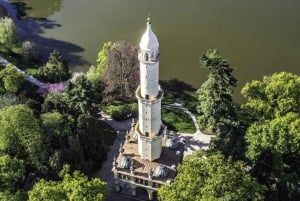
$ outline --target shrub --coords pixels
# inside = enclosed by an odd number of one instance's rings
[[[118,102],[116,102],[112,105],[106,106],[104,109],[107,114],[113,119],[120,121],[124,120],[130,117],[135,113],[137,113],[137,105],[136,103],[132,104],[125,104]],[[119,105],[116,105],[114,104],[118,104]]]

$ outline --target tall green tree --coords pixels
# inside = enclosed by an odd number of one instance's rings
[[[240,161],[234,162],[231,158],[227,159],[221,154],[217,152],[212,154],[206,154],[203,152],[196,152],[192,155],[186,156],[182,164],[178,168],[178,173],[173,182],[169,185],[167,184],[161,187],[158,191],[159,200],[168,201],[212,201],[219,200],[242,201],[253,201],[264,200],[263,191],[264,193],[264,187],[255,181],[246,170],[246,167],[244,163]]]
[[[111,47],[113,43],[110,41],[104,43],[102,49],[99,51],[97,61],[97,66],[91,66],[88,71],[87,74],[87,78],[93,82],[98,82],[102,80],[103,78],[105,68],[106,70],[108,57],[108,52]]]
[[[236,85],[237,80],[235,78],[232,73],[234,69],[230,65],[227,60],[222,59],[219,53],[216,49],[212,49],[207,51],[200,59],[200,63],[201,67],[206,69],[210,71],[207,81],[205,81],[197,91],[198,99],[199,103],[197,109],[199,114],[198,119],[199,123],[202,128],[207,128],[215,131],[223,124],[229,124],[233,125],[237,123],[236,110],[233,104],[232,98],[233,94],[233,90]]]
[[[60,53],[56,50],[54,50],[50,55],[48,59],[48,61],[44,67],[40,68],[40,73],[44,80],[46,80],[52,82],[58,82],[65,81],[70,78],[70,74],[67,62],[64,60],[63,59]]]
[[[201,67],[206,69],[210,72],[207,79],[196,92],[198,99],[198,104],[197,108],[198,114],[198,121],[201,128],[206,129],[215,133],[216,137],[211,140],[210,149],[216,151],[220,151],[225,155],[240,159],[244,157],[244,132],[240,127],[237,115],[237,109],[233,102],[233,91],[237,81],[233,75],[233,69],[230,65],[227,60],[224,60],[216,49],[212,49],[207,51],[200,59],[200,63]]]
[[[300,89],[300,77],[290,73],[283,72],[264,77],[262,81],[254,81],[246,84],[242,91],[242,93],[246,99],[246,103],[242,106],[248,113],[254,119],[247,131],[246,135],[247,147],[247,157],[253,162],[253,173],[260,181],[268,186],[267,200],[277,201],[294,200],[300,199],[297,189],[300,184],[300,172],[299,168],[300,164]]]
[[[34,115],[31,109],[24,105],[14,105],[1,109],[0,111],[0,151],[24,160],[28,163],[38,168],[43,168],[42,163],[44,160],[44,152],[42,139],[41,134],[40,122]]]
[[[4,18],[0,18],[0,41],[2,44],[3,45],[10,49],[14,46],[12,45],[16,45],[18,41],[17,30],[17,28],[12,18],[8,17],[2,17]]]
[[[40,201],[44,200],[63,201],[91,201],[89,200],[98,201],[104,201],[106,198],[108,193],[107,184],[99,179],[97,178],[89,179],[83,174],[78,171],[74,171],[73,173],[70,173],[69,166],[64,166],[64,168],[59,175],[62,177],[62,181],[47,181],[43,179],[37,183],[35,185],[32,190],[29,191],[29,201]]]
[[[77,116],[80,114],[93,114],[96,112],[95,108],[95,104],[100,102],[101,100],[97,97],[95,96],[99,93],[94,90],[94,87],[91,81],[87,79],[86,75],[81,75],[69,81],[68,81],[65,87],[65,93],[64,100],[67,104],[69,106],[69,110]]]

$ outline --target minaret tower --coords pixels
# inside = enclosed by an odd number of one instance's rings
[[[165,130],[162,124],[161,119],[161,100],[163,96],[163,92],[159,84],[159,44],[156,36],[151,29],[151,23],[149,17],[147,20],[147,26],[146,30],[141,39],[140,44],[140,48],[138,57],[140,64],[140,85],[136,91],[136,96],[138,100],[139,114],[139,119],[135,131],[138,136],[138,151],[141,158],[147,160],[152,161],[159,158],[161,154],[162,148],[162,136]]]

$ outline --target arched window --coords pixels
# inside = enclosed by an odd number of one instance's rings
[[[149,56],[147,52],[145,52],[144,55],[144,60],[147,61],[149,60]]]

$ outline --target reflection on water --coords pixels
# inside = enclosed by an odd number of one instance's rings
[[[283,70],[298,74],[300,73],[300,0],[294,0],[202,0],[79,0],[24,0],[19,2],[25,3],[27,16],[38,18],[47,17],[52,27],[44,27],[40,30],[34,25],[42,23],[40,21],[26,26],[25,37],[32,37],[28,32],[34,32],[36,36],[44,40],[43,46],[48,44],[46,39],[63,42],[66,46],[57,42],[53,45],[49,44],[50,48],[55,47],[64,52],[76,70],[86,70],[90,64],[73,60],[76,55],[79,60],[94,64],[98,53],[103,43],[107,41],[126,40],[138,44],[145,27],[145,19],[150,12],[153,22],[153,30],[158,36],[161,54],[160,71],[160,79],[176,78],[185,81],[197,88],[206,78],[206,71],[199,68],[199,57],[210,48],[215,48],[219,49],[224,58],[228,59],[230,64],[236,68],[235,74],[238,79],[239,88],[236,90],[238,95],[241,87],[248,81],[255,79],[261,79],[263,75],[268,75],[275,72]],[[72,45],[76,47],[72,53],[66,54],[71,49]],[[18,22],[26,24],[28,20]],[[241,99],[237,94],[236,98]]]
[[[17,0],[9,0],[9,1],[17,6],[19,13],[18,11],[18,16],[24,18],[28,18],[43,19],[47,18],[52,15],[56,12],[60,10],[62,5],[63,0],[21,0],[23,1]]]

